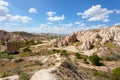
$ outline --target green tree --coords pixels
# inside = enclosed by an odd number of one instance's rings
[[[89,59],[92,64],[98,66],[100,63],[100,59],[98,55],[96,54],[94,54],[90,56]]]

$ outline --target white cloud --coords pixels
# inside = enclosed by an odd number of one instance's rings
[[[57,13],[53,11],[48,11],[50,12],[46,12],[46,13],[48,16],[47,20],[52,21],[60,21],[64,20],[64,15],[60,16],[58,16],[54,15]]]
[[[80,23],[82,22],[79,21],[75,22],[75,24],[82,24]]]
[[[116,14],[120,14],[120,10],[114,9],[114,11]]]
[[[69,28],[73,26],[73,23],[69,23],[67,24],[60,24],[61,27],[65,27]]]
[[[48,16],[52,16],[56,14],[56,12],[52,11],[50,11],[46,13]]]
[[[52,16],[47,18],[47,20],[52,21],[60,21],[64,20],[64,15],[60,16]]]
[[[105,28],[109,27],[105,24],[100,24],[96,25],[93,25],[88,28],[89,29],[96,29]]]
[[[6,16],[0,16],[0,21],[9,22],[19,22],[26,23],[30,21],[32,19],[27,16],[23,16],[17,15],[13,16],[9,14],[6,14]]]
[[[78,12],[77,14],[78,16],[83,14],[84,13]]]
[[[1,6],[0,7],[0,16],[5,16],[9,11],[7,7]]]
[[[8,6],[9,4],[10,3],[3,1],[5,0],[0,0],[0,6]]]
[[[3,21],[8,23],[9,22],[19,22],[26,23],[30,21],[31,19],[31,18],[27,16],[13,15],[9,14],[9,10],[8,7],[9,3],[3,0],[0,0],[0,22],[4,22]]]
[[[82,23],[77,26],[81,27],[85,27],[87,25],[83,23]]]
[[[6,7],[10,4],[9,3],[2,0],[0,0],[0,16],[5,16],[9,11],[10,10]]]
[[[29,11],[31,13],[37,13],[37,12],[36,8],[30,8]]]
[[[109,14],[113,13],[113,10],[109,10],[106,8],[102,8],[101,5],[97,5],[93,6],[87,10],[82,13],[78,12],[80,16],[81,14],[82,16],[82,18],[87,18],[89,22],[90,21],[99,21],[108,22],[109,21],[108,17],[109,19]]]
[[[120,25],[120,23],[117,23],[113,25],[116,25],[114,26]]]

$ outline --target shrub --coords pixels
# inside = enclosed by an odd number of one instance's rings
[[[16,67],[12,69],[12,72],[15,74],[21,74],[23,72],[21,68],[20,67]]]
[[[1,74],[0,77],[1,78],[3,78],[9,76],[7,72],[5,72]]]
[[[59,51],[61,50],[54,49],[52,51],[53,54],[61,52]]]
[[[19,76],[19,80],[29,80],[29,78],[30,78],[28,74],[23,71],[20,67],[16,67],[12,69],[12,71],[14,74],[18,74]]]
[[[85,57],[84,56],[83,61],[85,64],[90,64],[87,62],[87,58]]]
[[[81,57],[80,53],[75,53],[76,58],[78,59],[82,58]]]
[[[94,54],[90,56],[89,59],[92,64],[98,66],[100,63],[100,59],[98,55],[96,54]]]
[[[66,50],[62,50],[61,53],[61,55],[67,56],[68,55]]]
[[[106,72],[95,70],[97,69],[92,69],[92,71],[93,75],[102,77],[109,78],[108,74]]]
[[[120,67],[118,67],[114,69],[112,71],[112,80],[120,80]]]
[[[29,80],[29,75],[26,73],[24,72],[19,75],[19,80]]]
[[[31,54],[32,50],[28,47],[27,47],[22,50],[25,52],[30,52]]]

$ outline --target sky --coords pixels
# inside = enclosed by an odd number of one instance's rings
[[[83,30],[93,29],[104,28],[109,27],[115,25],[120,25],[120,0],[0,0],[0,30],[13,31],[24,31],[34,33],[50,33],[65,34],[69,34],[76,31]]]

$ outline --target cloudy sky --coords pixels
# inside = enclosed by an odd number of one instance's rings
[[[82,30],[92,29],[101,28],[107,27],[120,24],[120,0],[0,0],[0,28],[1,30],[12,31],[24,31],[38,33],[53,33],[68,34],[75,31]]]

